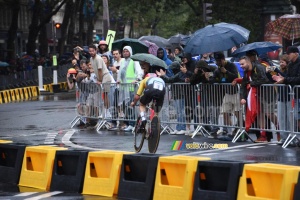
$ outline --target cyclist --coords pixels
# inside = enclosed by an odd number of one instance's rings
[[[149,73],[151,72],[149,71],[155,72],[155,68],[159,70],[162,67],[154,66],[152,67],[149,63],[142,61],[140,61],[141,68],[143,69],[144,73],[143,79],[140,83],[139,87],[135,96],[134,97],[133,102],[131,102],[131,107],[135,106],[138,101],[140,100],[140,105],[139,105],[141,120],[142,118],[142,127],[146,127],[145,126],[147,120],[145,115],[146,109],[146,105],[150,103],[152,100],[156,100],[156,104],[154,112],[157,114],[159,113],[162,107],[164,101],[165,89],[165,83],[161,78],[157,77],[155,73]]]

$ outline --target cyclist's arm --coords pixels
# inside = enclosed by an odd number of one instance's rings
[[[143,79],[140,83],[139,87],[135,96],[134,95],[133,103],[132,101],[131,106],[135,106],[143,92],[146,86],[146,79]]]

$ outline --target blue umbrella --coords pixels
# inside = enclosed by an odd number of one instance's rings
[[[259,54],[257,55],[265,54],[265,53],[277,50],[282,47],[281,45],[271,42],[256,42],[248,44],[247,44],[239,48],[231,54],[236,57],[240,57],[246,54],[247,51],[254,50]]]
[[[207,26],[203,28],[196,31],[191,37],[186,44],[184,51],[188,53],[195,54],[200,54],[227,50],[231,48],[247,41],[249,37],[250,31],[240,26],[235,24],[231,24],[222,22],[217,24]]]

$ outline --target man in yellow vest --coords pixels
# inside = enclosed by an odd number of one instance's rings
[[[138,61],[134,61],[131,59],[132,53],[132,48],[129,46],[125,46],[123,47],[123,51],[122,53],[125,60],[124,61],[121,65],[119,71],[117,79],[117,83],[120,83],[119,96],[119,103],[118,101],[119,106],[123,104],[123,110],[125,110],[125,119],[130,120],[134,120],[127,123],[125,122],[126,126],[122,128],[125,131],[132,131],[134,127],[134,122],[132,122],[136,119],[134,115],[135,113],[133,109],[129,107],[128,107],[134,96],[134,89],[135,83],[142,80],[143,75],[143,71]]]

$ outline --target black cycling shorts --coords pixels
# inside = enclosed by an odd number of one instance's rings
[[[165,92],[165,88],[163,88],[163,90],[154,89],[153,86],[153,84],[151,84],[145,87],[144,94],[142,95],[140,99],[140,103],[141,103],[145,105],[149,104],[152,100],[156,100],[156,105],[155,112],[158,113],[159,113],[163,105]]]

